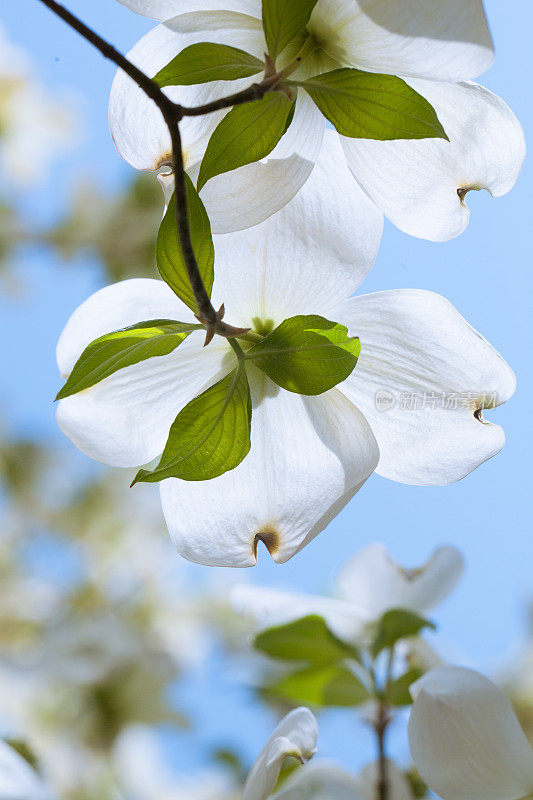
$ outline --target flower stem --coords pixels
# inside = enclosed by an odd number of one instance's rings
[[[384,702],[379,702],[378,719],[375,726],[378,749],[378,777],[376,785],[376,800],[388,800],[389,794],[389,787],[386,750],[386,734],[390,719],[387,706]]]

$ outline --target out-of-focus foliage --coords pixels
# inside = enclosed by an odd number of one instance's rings
[[[78,187],[70,213],[52,230],[46,232],[44,237],[65,261],[85,253],[96,256],[105,267],[109,280],[116,281],[133,277],[158,277],[155,262],[155,249],[156,233],[161,220],[163,202],[160,188],[152,175],[142,174],[135,176],[128,187],[114,196],[107,195],[93,185],[86,183]]]
[[[31,441],[1,442],[0,447],[2,490],[0,548],[0,735],[19,743],[18,750],[40,766],[43,775],[62,798],[111,797],[120,778],[114,753],[128,730],[137,725],[187,725],[187,720],[169,700],[168,690],[184,671],[200,665],[208,649],[211,635],[210,599],[202,600],[186,582],[181,562],[174,557],[154,496],[130,490],[106,472],[94,478],[72,480],[74,472],[68,460]]]

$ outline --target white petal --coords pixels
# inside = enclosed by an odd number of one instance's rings
[[[379,0],[353,0],[349,3],[338,0],[319,0],[312,16],[309,28],[321,41],[326,52],[346,65],[370,71],[446,80],[457,80],[474,78],[489,67],[493,60],[493,47],[481,0]]]
[[[128,54],[130,60],[149,75],[153,76],[187,46],[204,41],[214,41],[246,50],[259,58],[263,58],[265,46],[261,23],[251,17],[226,11],[209,13],[186,13],[169,20],[153,29],[140,40]],[[171,161],[171,147],[168,129],[157,107],[127,75],[119,69],[112,85],[109,106],[109,124],[115,144],[122,157],[137,169],[155,170]],[[185,165],[188,170],[201,160],[211,133],[227,110],[194,118],[185,118],[180,125]],[[236,81],[220,81],[194,86],[167,87],[165,91],[170,98],[186,106],[200,105],[239,90],[250,84],[250,78]]]
[[[480,418],[480,409],[498,406],[510,398],[515,390],[515,378],[510,368],[493,347],[467,323],[446,299],[436,294],[420,290],[393,290],[354,298],[339,306],[335,319],[347,325],[353,334],[361,337],[362,352],[354,372],[339,388],[357,405],[371,425],[380,449],[379,475],[410,484],[445,484],[458,480],[501,450],[505,441],[502,429]]]
[[[414,236],[435,241],[445,241],[462,233],[468,224],[469,210],[461,199],[470,189],[486,189],[495,197],[509,192],[517,180],[525,155],[525,143],[522,129],[514,114],[500,98],[479,85],[468,83],[440,83],[431,81],[409,80],[409,84],[433,104],[451,142],[440,139],[382,141],[341,138],[348,163],[357,181],[391,221],[403,231]]]
[[[46,800],[49,794],[33,769],[18,753],[0,739],[0,797],[4,800]]]
[[[442,667],[428,673],[414,687],[415,700],[409,723],[409,740],[412,757],[422,777],[432,790],[446,800],[517,800],[533,793],[533,752],[505,695],[485,677],[468,669],[453,667]]]
[[[308,313],[328,314],[337,303],[351,295],[372,266],[380,244],[383,221],[381,214],[353,180],[343,158],[338,135],[327,130],[319,160],[307,183],[290,203],[261,225],[238,233],[215,236],[216,274],[214,290],[215,304],[225,303],[229,318],[236,324],[249,326],[253,317],[270,318],[277,324],[289,316]]]
[[[342,567],[337,577],[337,584],[340,596],[347,601],[353,603],[360,612],[368,619],[375,620],[388,610],[395,608],[409,609],[422,615],[442,602],[453,589],[461,576],[463,569],[463,562],[460,553],[453,547],[439,547],[424,565],[413,569],[405,569],[395,562],[389,555],[384,544],[375,543],[358,552]]]
[[[308,708],[300,707],[292,711],[283,718],[276,728],[255,762],[250,771],[243,790],[242,800],[266,800],[274,790],[283,762],[287,756],[293,756],[304,762],[311,758],[316,751],[316,743],[318,735],[318,726],[314,716]]]
[[[162,452],[173,420],[184,405],[220,370],[226,354],[230,352],[226,343],[221,340],[204,349],[202,331],[192,333],[172,354],[150,359],[119,371],[92,387],[60,401],[57,412],[58,425],[78,448],[94,459],[118,467],[137,466],[148,462]],[[61,374],[66,377],[85,347],[94,339],[103,334],[144,320],[167,318],[193,322],[192,313],[161,280],[133,279],[109,286],[95,293],[73,313],[60,338],[57,349],[57,359]]]
[[[268,157],[263,160],[213,178],[205,185],[200,194],[211,219],[212,228],[215,233],[226,233],[243,229],[262,222],[292,199],[308,178],[320,153],[325,129],[325,119],[305,92],[299,92],[293,120],[288,130]]]
[[[245,567],[255,565],[258,541],[263,541],[277,563],[285,562],[322,530],[358,490],[373,471],[378,455],[373,435],[363,416],[335,389],[316,397],[304,397],[278,388],[265,376],[252,368],[249,372],[253,406],[251,451],[237,468],[211,481],[195,482],[169,479],[161,483],[161,498],[167,525],[177,551],[189,560],[208,565]]]
[[[366,795],[361,789],[359,781],[337,764],[324,759],[313,761],[299,769],[285,781],[280,791],[274,795],[273,800],[313,800],[367,800]],[[401,800],[392,796],[391,800]]]
[[[231,11],[250,15],[261,19],[261,0],[117,0],[137,13],[157,20],[168,20],[177,15],[189,12],[206,11]]]
[[[285,592],[252,585],[242,584],[234,587],[231,596],[232,606],[237,613],[252,618],[259,629],[282,625],[309,615],[318,615],[323,617],[331,631],[340,638],[346,641],[353,642],[358,639],[363,629],[363,622],[351,604],[343,601],[325,597]]]

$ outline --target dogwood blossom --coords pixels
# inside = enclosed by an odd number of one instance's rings
[[[389,0],[377,4],[362,0],[347,3],[342,0],[318,0],[306,30],[307,42],[317,47],[290,78],[300,80],[344,66],[399,76],[432,104],[451,142],[439,139],[385,141],[340,137],[345,158],[356,181],[397,227],[415,236],[441,242],[459,235],[468,224],[469,211],[463,200],[468,190],[485,188],[495,197],[509,192],[517,178],[526,152],[521,125],[502,99],[471,81],[493,63],[493,48],[481,0]],[[299,87],[293,123],[267,158],[211,179],[200,192],[216,232],[230,232],[259,223],[287,203],[307,179],[320,153],[326,121],[305,90]],[[239,48],[262,60],[267,49],[261,21],[261,0],[119,0],[135,11],[165,22],[144,36],[129,54],[131,61],[153,76],[187,46],[202,42],[215,42]],[[157,170],[170,162],[170,137],[158,109],[123,72],[118,72],[111,92],[109,116],[114,141],[122,156],[137,169]],[[226,111],[197,118],[185,118],[181,125],[187,171],[195,179],[210,136]],[[200,105],[248,86],[252,78],[190,86],[170,87],[164,90],[173,99],[187,106]],[[282,54],[280,66],[297,55],[289,48]],[[173,181],[169,172],[160,179],[171,193]]]
[[[211,480],[188,482],[174,477],[161,481],[162,508],[177,551],[188,559],[210,565],[252,566],[256,561],[257,542],[263,541],[277,563],[286,561],[326,527],[375,470],[392,479],[415,484],[444,484],[460,479],[503,447],[503,430],[482,420],[481,409],[505,402],[514,392],[514,374],[494,349],[470,327],[447,300],[430,292],[413,290],[383,292],[347,299],[369,270],[379,246],[382,216],[350,177],[334,132],[327,132],[320,164],[302,191],[283,209],[256,229],[215,237],[215,280],[212,299],[216,307],[224,301],[231,323],[261,330],[294,315],[314,313],[342,323],[362,339],[362,352],[353,374],[334,389],[310,398],[281,389],[252,365],[248,370],[252,399],[251,451],[238,467]],[[219,337],[204,350],[202,331],[196,331],[174,352],[123,369],[90,388],[59,401],[58,425],[85,454],[120,468],[145,464],[162,452],[173,419],[192,397],[234,368],[236,359],[227,341]],[[194,322],[192,314],[163,281],[130,279],[98,291],[75,311],[61,336],[57,352],[60,373],[67,377],[84,348],[99,335],[143,320],[163,318]],[[375,397],[384,389],[397,400],[383,412]],[[411,407],[400,402],[405,393],[418,399]]]
[[[323,616],[332,631],[341,638],[351,642],[363,639],[372,623],[377,621],[386,611],[399,608],[407,609],[423,616],[442,601],[454,588],[462,573],[462,559],[458,551],[451,547],[439,547],[424,565],[415,569],[405,569],[391,559],[382,543],[375,543],[356,553],[340,570],[335,581],[335,597],[331,598],[285,592],[244,584],[235,586],[232,593],[232,603],[238,613],[253,617],[260,628],[283,624],[310,614]]]
[[[438,668],[428,673],[411,687],[414,701],[409,722],[409,740],[412,757],[423,779],[432,790],[445,800],[517,800],[533,796],[533,751],[522,730],[507,697],[487,678],[472,670],[448,666]]]

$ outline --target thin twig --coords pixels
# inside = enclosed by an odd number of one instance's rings
[[[216,109],[208,106],[185,109],[168,98],[157,84],[131,62],[113,46],[97,34],[63,6],[54,0],[38,0],[77,32],[103,55],[124,71],[159,108],[168,127],[172,143],[175,184],[176,216],[178,235],[190,283],[198,308],[198,318],[207,328],[206,345],[215,333],[230,338],[246,333],[248,329],[237,328],[223,322],[224,306],[217,312],[212,305],[201,276],[193,249],[187,206],[187,196],[184,165],[179,124],[184,115],[193,116],[203,114]],[[239,102],[248,102],[261,96],[255,83],[250,89],[240,93]],[[234,105],[235,95],[215,102],[217,109]],[[275,85],[272,76],[265,76],[265,86],[261,90],[263,94]]]

